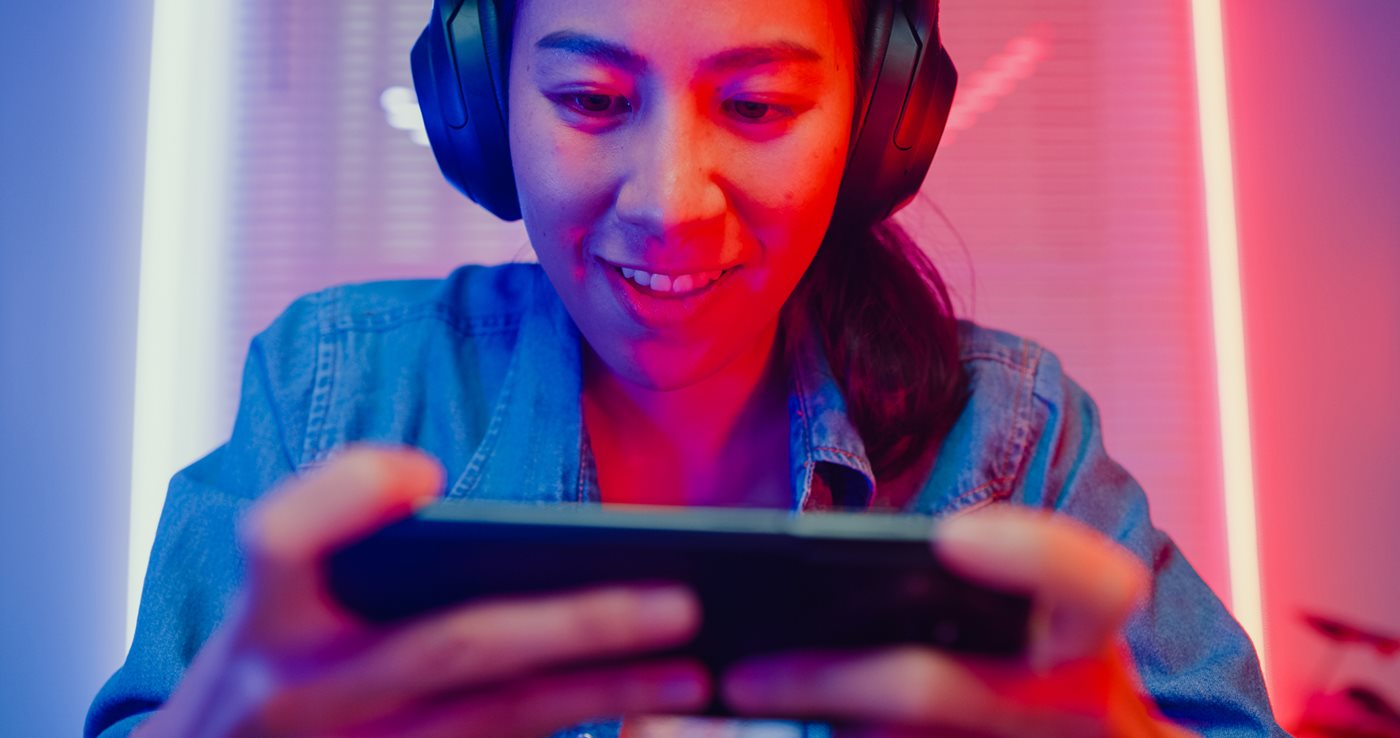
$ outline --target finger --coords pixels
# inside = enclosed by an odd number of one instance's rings
[[[296,479],[269,493],[249,515],[246,532],[256,537],[261,551],[269,551],[285,560],[309,561],[406,515],[435,498],[443,484],[443,469],[435,460],[420,451],[406,447],[359,445],[345,448],[316,471]]]
[[[979,716],[992,712],[998,703],[996,696],[951,659],[921,659],[914,649],[898,649],[874,654],[847,655],[811,653],[779,656],[743,663],[726,673],[720,683],[721,694],[727,706],[743,715],[805,717],[920,726],[974,727]],[[900,675],[898,679],[888,679],[890,674]]]
[[[1036,735],[1076,735],[1101,722],[1107,712],[1108,680],[1113,674],[1095,662],[1080,661],[1043,676],[1013,664],[959,659],[925,648],[905,647],[880,652],[853,654],[794,654],[747,662],[725,674],[720,688],[727,705],[743,714],[827,719],[868,725],[870,730],[914,732],[927,729],[983,735],[1031,736]]]
[[[922,728],[899,726],[865,725],[834,725],[831,730],[831,738],[986,738],[987,733],[950,728]]]
[[[1098,532],[1070,518],[1012,506],[1000,506],[950,520],[935,530],[934,545],[938,554],[951,568],[994,586],[1028,593],[1036,604],[1036,616],[1033,623],[1031,662],[1042,668],[1080,658],[1094,657],[1115,640],[1128,613],[1143,600],[1149,580],[1145,567],[1136,558]]]
[[[290,480],[266,495],[243,519],[239,532],[241,546],[248,560],[250,599],[249,620],[255,630],[267,634],[282,632],[288,642],[311,637],[329,621],[339,622],[323,584],[319,560],[331,550],[408,514],[435,498],[443,484],[443,471],[437,462],[416,449],[362,446],[347,447],[318,471]]]
[[[348,734],[357,738],[514,738],[536,738],[569,726],[592,720],[630,714],[694,712],[704,706],[709,698],[708,678],[701,666],[685,661],[615,667],[539,677],[481,693],[473,694],[440,704],[406,718],[385,721]]]
[[[584,661],[606,659],[679,645],[692,637],[700,625],[700,603],[690,591],[679,586],[614,587],[572,594],[474,604],[405,626],[337,666],[331,674],[304,687],[296,698],[310,723],[323,714],[347,721],[367,719],[405,704],[446,692],[479,688]]]

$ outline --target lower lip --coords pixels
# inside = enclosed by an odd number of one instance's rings
[[[731,267],[706,286],[683,294],[665,293],[641,287],[634,280],[623,277],[619,268],[606,262],[598,261],[619,301],[633,319],[644,326],[654,329],[674,327],[694,319],[716,300],[738,267]]]

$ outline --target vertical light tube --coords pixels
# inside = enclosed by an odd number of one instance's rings
[[[138,305],[126,643],[131,641],[149,552],[170,474],[211,449],[221,436],[217,424],[221,302],[224,289],[221,272],[224,252],[228,138],[232,89],[229,77],[235,21],[232,0],[156,0],[154,5]]]
[[[1221,1],[1217,0],[1192,0],[1191,6],[1208,241],[1212,311],[1223,465],[1227,544],[1231,587],[1231,610],[1255,643],[1262,666],[1266,660],[1261,598],[1241,286]]]

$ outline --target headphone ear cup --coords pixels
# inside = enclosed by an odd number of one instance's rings
[[[938,37],[938,0],[874,0],[871,8],[866,55],[862,62],[864,96],[858,102],[851,147],[836,206],[835,219],[845,226],[863,227],[886,218],[912,200],[923,183],[946,127],[956,87],[957,71]]]
[[[433,153],[445,178],[464,195],[504,220],[519,220],[521,215],[510,155],[507,129],[505,48],[509,47],[493,0],[436,0],[429,22],[411,50],[411,63],[415,89]]]

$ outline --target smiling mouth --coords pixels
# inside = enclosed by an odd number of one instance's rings
[[[610,268],[616,271],[626,280],[649,293],[665,297],[683,297],[701,292],[730,273],[738,267],[731,267],[727,269],[679,274],[654,273],[643,270],[609,264]]]

